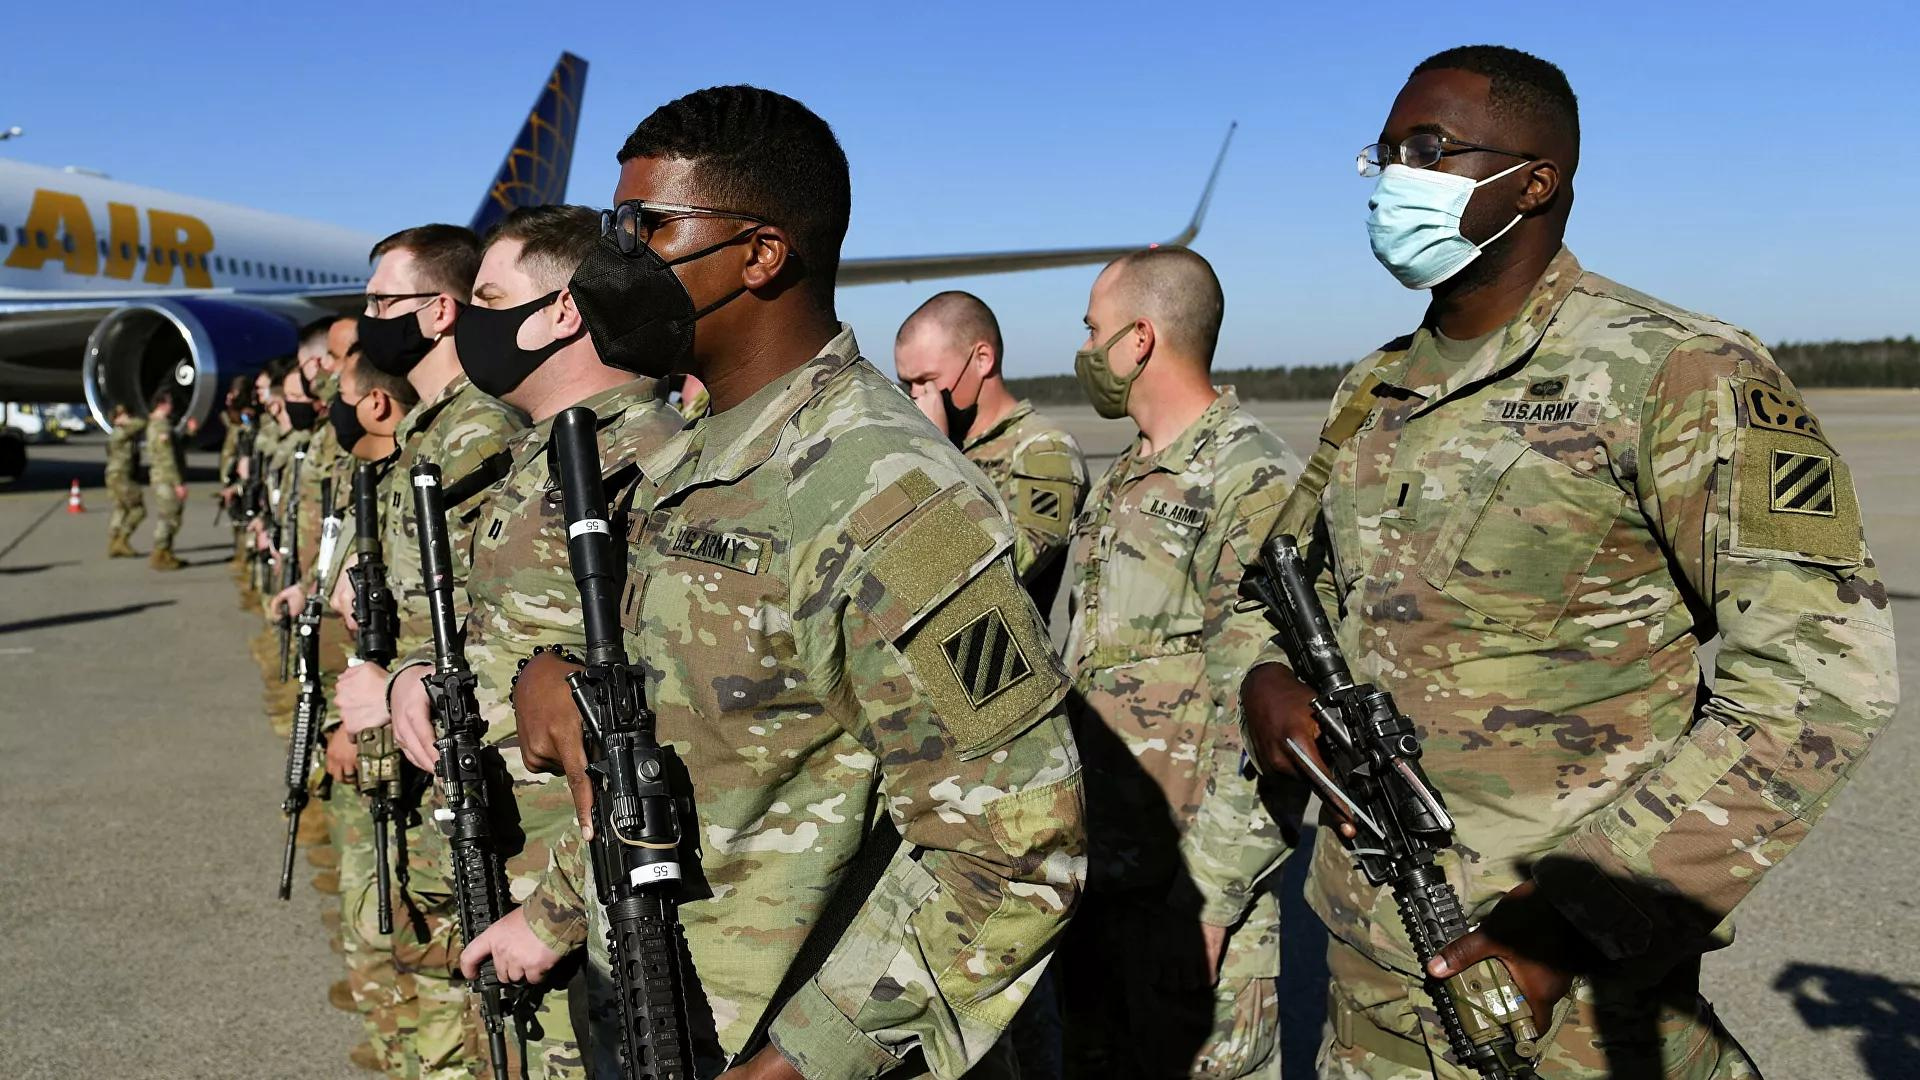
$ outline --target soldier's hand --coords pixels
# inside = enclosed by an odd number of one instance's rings
[[[1226,941],[1229,935],[1229,928],[1216,926],[1202,922],[1200,927],[1209,980],[1217,984]]]
[[[423,682],[431,669],[425,665],[416,665],[406,669],[393,679],[388,701],[393,723],[395,740],[408,760],[424,771],[431,772],[438,760],[438,750],[434,743],[430,699]]]
[[[566,676],[581,669],[551,652],[541,652],[519,672],[512,698],[523,762],[534,771],[565,775],[575,805],[577,821],[586,839],[592,839],[592,787],[586,773],[586,759],[579,713],[572,699]]]
[[[1603,959],[1585,938],[1529,880],[1507,893],[1480,924],[1444,947],[1428,965],[1429,974],[1444,980],[1492,956],[1502,960],[1530,1006],[1540,1031],[1550,1028],[1553,1009],[1567,993],[1573,976],[1595,970]]]
[[[1249,748],[1265,775],[1289,778],[1319,790],[1308,771],[1299,764],[1297,753],[1304,753],[1323,775],[1332,776],[1318,748],[1319,728],[1310,708],[1314,693],[1280,663],[1266,663],[1250,669],[1242,684],[1242,705]],[[1325,792],[1321,792],[1325,819],[1343,838],[1353,839],[1358,832],[1348,815]]]
[[[304,586],[296,584],[287,587],[274,596],[269,602],[269,614],[275,617],[290,615],[303,607],[306,599]]]
[[[803,1074],[797,1070],[773,1044],[769,1043],[747,1061],[721,1074],[721,1080],[803,1080]]]
[[[177,484],[172,486],[176,499],[184,502],[188,496],[188,490],[186,484]]]
[[[353,782],[357,770],[358,756],[354,739],[343,724],[335,728],[328,735],[325,752],[325,769],[336,783],[347,784]]]
[[[387,724],[390,720],[387,696],[388,669],[376,663],[351,664],[337,679],[334,700],[335,707],[342,720],[342,728],[353,735]]]
[[[540,984],[564,955],[553,951],[533,933],[527,923],[524,908],[516,908],[475,938],[460,954],[460,968],[468,980],[478,978],[481,963],[491,956],[497,977],[508,983]]]

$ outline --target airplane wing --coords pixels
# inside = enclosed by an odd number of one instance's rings
[[[940,255],[842,259],[837,280],[839,286],[912,281],[933,278],[998,273],[1104,263],[1147,246],[1187,247],[1198,235],[1238,122],[1230,125],[1192,217],[1182,232],[1167,240],[1153,244]]]

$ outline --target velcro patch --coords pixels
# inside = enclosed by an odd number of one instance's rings
[[[1802,453],[1775,448],[1772,455],[1771,507],[1774,512],[1806,514],[1831,517],[1835,512],[1834,480],[1831,457],[1827,455]]]
[[[1041,717],[1065,682],[1033,607],[1003,556],[958,590],[901,641],[901,650],[945,731],[963,758],[988,753]]]
[[[1826,441],[1817,421],[1796,396],[1757,381],[1747,381],[1741,387],[1741,401],[1748,426],[1803,435]]]
[[[1208,512],[1202,509],[1177,503],[1158,497],[1150,497],[1142,504],[1142,510],[1146,513],[1181,525],[1198,528],[1204,525],[1208,518]]]
[[[1839,566],[1857,565],[1864,555],[1856,494],[1845,462],[1812,436],[1761,427],[1742,428],[1736,445],[1733,487],[1733,551]]]
[[[996,540],[969,513],[959,494],[968,490],[959,485],[918,512],[885,546],[874,559],[866,582],[862,582],[856,597],[888,638],[894,641],[916,624],[928,610],[966,582],[972,571],[997,550]]]
[[[682,526],[672,537],[668,544],[668,550],[673,555],[685,557],[725,567],[751,575],[756,574],[762,552],[759,541],[743,535],[720,532],[691,526]]]
[[[1016,474],[1042,479],[1073,480],[1078,474],[1074,455],[1062,445],[1050,444],[1044,448],[1031,448],[1020,454],[1013,463],[1013,469]]]
[[[1484,407],[1484,420],[1489,422],[1521,424],[1590,426],[1598,423],[1600,416],[1600,403],[1592,401],[1518,399],[1487,401]]]
[[[924,471],[916,468],[882,490],[855,511],[851,521],[852,536],[862,549],[868,549],[879,537],[937,493],[937,488]]]

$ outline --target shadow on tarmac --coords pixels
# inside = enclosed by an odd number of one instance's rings
[[[32,574],[63,567],[77,565],[78,560],[66,560],[61,562],[45,563],[32,565],[0,567],[0,576],[15,576]]]
[[[0,624],[0,635],[121,617],[157,607],[173,605],[176,601],[167,599],[94,610],[42,617]]]
[[[1775,981],[1774,989],[1792,995],[1793,1004],[1806,1024],[1816,1031],[1838,1028],[1860,1030],[1856,1051],[1864,1070],[1876,1080],[1894,1080],[1914,1075],[1915,1062],[1920,1059],[1920,983],[1898,983],[1884,976],[1830,966],[1796,962],[1785,969]]]

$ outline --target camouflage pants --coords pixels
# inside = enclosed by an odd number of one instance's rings
[[[1151,892],[1089,897],[1067,930],[1051,969],[1057,978],[1065,1042],[1065,1076],[1075,1078],[1137,1077],[1154,1080],[1191,1076],[1210,1080],[1279,1075],[1277,914],[1269,898],[1228,940],[1217,982],[1207,973],[1196,917],[1171,910]]]
[[[125,479],[110,479],[108,484],[113,503],[109,524],[111,536],[129,538],[144,520],[146,513],[142,486]]]
[[[1576,979],[1572,991],[1557,1008],[1536,1070],[1541,1080],[1597,1080],[1609,1077],[1665,1077],[1671,1080],[1733,1080],[1760,1076],[1745,1052],[1721,1024],[1698,990],[1699,963],[1695,958],[1656,978]],[[1446,1058],[1448,1045],[1423,986],[1410,977],[1378,965],[1336,937],[1329,939],[1329,1019],[1317,1061],[1322,1080],[1476,1080],[1477,1075]]]
[[[450,850],[431,821],[431,806],[421,805],[417,819],[405,832],[410,883],[404,891],[395,882],[393,956],[403,979],[410,980],[414,1016],[410,1060],[420,1080],[458,1080],[492,1075],[476,1001],[458,971],[458,960],[463,943],[450,878]]]
[[[584,986],[582,957],[575,955],[557,967],[527,1010],[525,1050],[528,1080],[585,1080],[590,1075],[586,1061],[585,1030],[577,1030],[575,1008],[584,1021],[587,1005]],[[507,858],[506,868],[510,895],[515,905],[524,902],[550,866],[552,847],[567,831],[577,829],[571,797],[564,779],[528,772],[520,762],[517,749],[502,754],[506,770],[513,783],[515,823],[513,831],[524,838],[519,851]]]
[[[153,488],[156,518],[154,544],[156,548],[171,549],[173,541],[180,527],[184,508],[184,501],[176,496],[173,486],[156,484]]]
[[[344,956],[354,1000],[366,1020],[369,1041],[391,1076],[412,1075],[407,1064],[416,1016],[408,989],[412,980],[403,983],[394,962],[390,937],[379,932],[372,816],[364,798],[352,788],[336,786],[331,811],[334,845],[340,854],[339,875]]]

